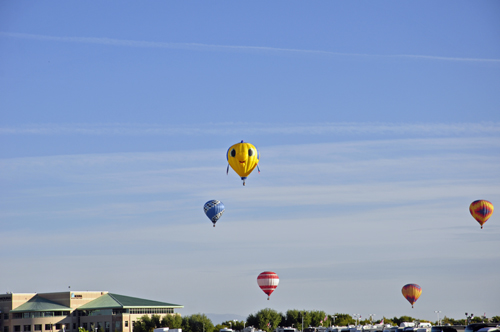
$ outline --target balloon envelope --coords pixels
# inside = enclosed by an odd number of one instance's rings
[[[259,276],[258,275],[257,280],[259,287],[268,295],[268,299],[269,301],[269,297],[277,287],[279,283],[279,278],[277,274],[273,272],[269,271],[267,271],[260,273]]]
[[[225,208],[223,203],[217,200],[210,200],[204,204],[204,211],[206,215],[212,222],[214,227],[215,227],[215,223],[217,222],[224,212]]]
[[[232,145],[228,150],[226,156],[228,162],[231,167],[241,178],[244,184],[247,177],[257,166],[259,161],[259,154],[257,149],[252,144],[241,141],[242,142]]]
[[[477,201],[472,202],[469,209],[471,214],[478,222],[481,226],[481,230],[482,229],[484,224],[491,216],[493,212],[494,208],[492,203],[488,201],[484,200],[475,200]]]
[[[408,284],[404,286],[403,285],[402,292],[403,296],[409,301],[413,309],[413,305],[417,300],[420,297],[422,290],[420,286],[416,284]]]

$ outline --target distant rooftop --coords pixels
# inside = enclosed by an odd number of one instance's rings
[[[110,309],[114,309],[141,308],[183,308],[183,305],[162,302],[138,298],[116,294],[111,293],[107,293],[90,302],[79,307],[76,309],[83,310]]]
[[[15,309],[11,310],[11,312],[28,312],[49,311],[72,311],[73,309],[60,304],[49,300],[42,297],[38,295],[36,295],[25,303],[21,305]]]

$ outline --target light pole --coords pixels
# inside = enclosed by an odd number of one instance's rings
[[[474,315],[472,312],[469,316],[467,312],[465,313],[466,317],[466,325],[469,325],[469,321],[471,320]]]
[[[334,315],[330,317],[334,318],[333,319],[333,326],[335,326],[335,318],[338,317]]]
[[[361,316],[360,314],[355,314],[353,315],[355,318],[356,322],[356,326],[358,326],[358,319],[362,317]]]
[[[301,312],[302,324],[302,330],[301,331],[303,332],[304,328],[303,330],[303,320],[304,316],[303,318],[304,313]]]
[[[373,317],[377,315],[375,314],[370,314],[370,322],[372,326],[373,324]]]
[[[440,311],[434,311],[437,315],[438,325],[441,326],[439,314],[442,312]]]

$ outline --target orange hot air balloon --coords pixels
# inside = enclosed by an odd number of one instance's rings
[[[483,229],[483,226],[486,221],[490,218],[493,212],[494,208],[492,203],[488,201],[484,200],[477,200],[473,202],[472,202],[469,209],[471,214],[478,222],[481,226],[481,229]]]
[[[409,301],[413,308],[414,303],[415,303],[420,296],[422,291],[421,287],[419,285],[415,284],[408,284],[404,286],[403,285],[402,292],[403,296]]]
[[[257,279],[258,284],[262,291],[268,295],[268,301],[271,294],[275,290],[279,283],[279,278],[277,274],[273,272],[267,271],[260,273]]]

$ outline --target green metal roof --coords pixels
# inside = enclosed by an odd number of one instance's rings
[[[161,302],[143,299],[127,296],[109,293],[107,293],[92,301],[77,308],[80,310],[110,309],[114,309],[141,308],[183,308],[183,306],[181,305]]]
[[[25,303],[9,312],[29,312],[50,311],[69,311],[74,310],[70,308],[39,296],[35,294],[35,296]]]

